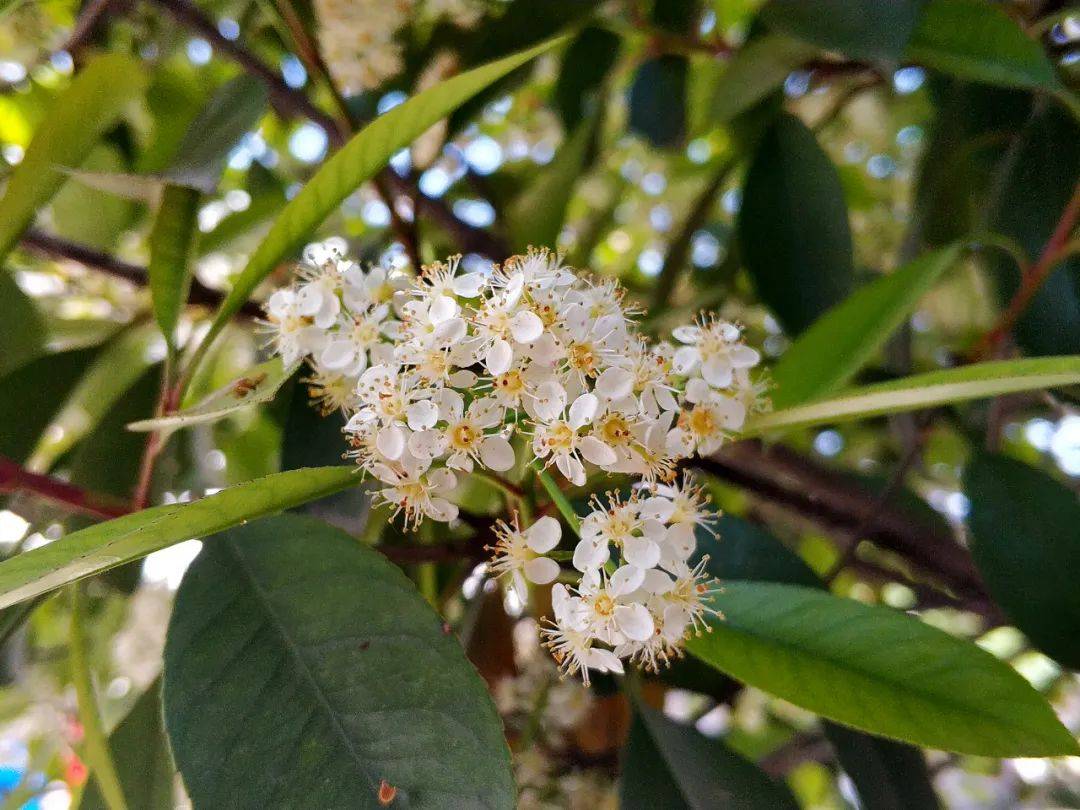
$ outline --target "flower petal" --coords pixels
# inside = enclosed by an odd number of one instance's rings
[[[623,549],[623,555],[626,562],[639,569],[650,569],[656,566],[660,559],[660,548],[658,544],[644,537],[632,537],[624,540]]]
[[[499,472],[511,469],[515,463],[515,456],[512,446],[508,440],[501,436],[492,436],[485,439],[480,446],[480,457],[483,464],[490,469]]]
[[[381,454],[391,460],[399,459],[405,447],[405,438],[403,430],[395,425],[378,431],[376,435],[376,446]]]
[[[488,371],[493,375],[500,375],[509,370],[513,361],[513,351],[509,342],[501,339],[494,342],[487,352],[485,358],[485,365]]]
[[[543,334],[544,326],[543,321],[533,312],[529,310],[522,310],[513,317],[510,323],[510,331],[515,341],[519,343],[531,343],[539,338]]]
[[[651,615],[646,607],[642,604],[618,605],[614,612],[615,622],[619,629],[627,638],[637,641],[644,641],[649,639],[655,631],[655,626]]]
[[[594,394],[586,393],[579,396],[571,405],[568,414],[568,420],[571,427],[578,429],[592,422],[599,407],[599,400]]]
[[[559,564],[555,561],[546,557],[537,557],[525,563],[524,568],[525,577],[532,583],[540,585],[545,585],[554,581],[558,576],[561,570]]]
[[[561,526],[558,520],[552,516],[546,515],[540,518],[531,526],[525,532],[526,541],[529,548],[538,553],[545,553],[555,548],[561,539]]]
[[[630,371],[617,367],[610,367],[602,372],[597,378],[594,389],[599,395],[608,399],[617,400],[629,395],[633,391],[634,376]]]
[[[592,436],[586,436],[580,440],[579,445],[580,452],[585,459],[598,466],[605,467],[612,465],[617,461],[617,455],[613,449],[598,439]]]

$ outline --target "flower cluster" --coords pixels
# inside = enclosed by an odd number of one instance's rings
[[[766,406],[761,379],[751,376],[760,354],[744,344],[739,326],[710,315],[672,330],[673,341],[650,343],[639,334],[633,311],[616,281],[590,279],[563,264],[558,255],[536,248],[484,273],[462,272],[458,258],[425,266],[416,277],[378,267],[366,270],[342,258],[336,244],[310,245],[296,285],[276,292],[267,304],[272,343],[288,364],[303,358],[312,366],[311,390],[322,409],[344,411],[351,457],[382,485],[378,495],[413,527],[425,518],[452,522],[459,512],[451,497],[461,475],[478,469],[498,474],[517,466],[522,449],[536,467],[553,468],[574,486],[584,486],[592,470],[640,478],[638,491],[626,501],[613,496],[585,519],[573,562],[583,577],[574,589],[555,586],[556,624],[548,643],[566,671],[618,670],[624,658],[653,667],[669,658],[688,629],[701,623],[702,568],[690,566],[695,526],[707,523],[703,497],[694,487],[675,485],[678,462],[697,453],[711,453],[742,427],[748,413]],[[560,565],[547,555],[560,543],[560,523],[548,516],[524,529],[515,521],[497,525],[492,568],[523,596],[527,581],[547,585],[559,577]]]

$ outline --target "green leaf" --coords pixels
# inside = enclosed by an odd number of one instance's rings
[[[420,93],[375,119],[327,161],[284,209],[234,282],[232,287],[218,311],[202,345],[207,346],[282,258],[299,248],[331,211],[351,193],[385,166],[396,152],[408,145],[462,103],[490,84],[564,41],[562,36],[451,78]]]
[[[143,324],[126,330],[108,344],[89,366],[39,439],[26,465],[35,472],[46,472],[65,453],[90,432],[116,401],[128,391],[147,369],[162,359],[164,351],[157,328],[149,324]]]
[[[852,288],[854,271],[852,243],[843,191],[837,171],[808,128],[793,116],[785,113],[778,116],[762,138],[746,176],[737,225],[740,251],[759,296],[777,315],[787,331],[797,335],[827,310],[844,299]]]
[[[565,52],[553,92],[553,105],[558,112],[565,131],[569,132],[575,130],[581,121],[597,112],[597,93],[618,57],[621,40],[616,34],[604,28],[589,26],[584,29],[572,41]]]
[[[137,421],[128,425],[129,430],[139,432],[180,429],[194,425],[215,422],[231,414],[256,404],[270,402],[284,383],[295,373],[297,365],[285,368],[280,357],[275,357],[250,369],[196,404],[164,417]]]
[[[855,59],[897,61],[916,28],[923,0],[771,0],[761,11],[761,18],[771,27],[813,43],[824,49],[837,51]]]
[[[629,129],[645,137],[653,145],[661,148],[676,147],[684,140],[687,129],[686,97],[689,61],[683,56],[668,54],[649,59],[641,64],[636,73],[630,89],[629,102]]]
[[[736,516],[724,513],[716,522],[714,535],[701,527],[697,532],[697,557],[708,555],[707,570],[720,581],[743,580],[777,582],[810,587],[821,587],[821,582],[805,561],[764,528]]]
[[[479,807],[514,808],[514,787],[501,723],[484,684],[454,638],[400,570],[378,553],[344,532],[306,516],[288,515],[229,531],[207,545],[186,574],[177,596],[165,646],[164,697],[166,725],[179,769],[196,807],[267,808],[327,807],[378,808],[380,784],[397,790],[393,806],[420,808]]]
[[[129,712],[108,737],[112,757],[124,794],[128,810],[169,810],[174,807],[173,789],[174,769],[165,734],[161,713],[161,695],[160,680],[156,680],[139,698]],[[106,810],[106,805],[92,772],[78,804],[78,810]]]
[[[36,304],[19,286],[11,274],[0,273],[0,369],[0,376],[5,375],[29,363],[44,352],[47,335],[45,322]]]
[[[1018,461],[1001,456],[981,454],[974,457],[965,471],[964,488],[971,505],[968,521],[973,540],[972,555],[993,597],[1013,622],[1044,652],[1071,669],[1080,669],[1080,590],[1076,583],[1076,572],[1080,570],[1080,504],[1075,493],[1049,475]]]
[[[98,524],[65,536],[54,542],[0,562],[0,608],[10,605],[110,569],[187,539],[203,537],[241,523],[281,511],[356,485],[359,481],[352,466],[301,469],[267,476],[237,485],[190,503],[158,506]]]
[[[832,746],[843,769],[853,782],[861,800],[859,806],[876,810],[907,810],[914,807],[923,810],[936,810],[941,806],[933,787],[924,754],[918,749],[898,742],[858,732],[837,724],[826,722],[822,724],[824,733]]]
[[[817,52],[816,48],[800,40],[777,34],[768,34],[751,40],[728,61],[712,90],[707,116],[714,125],[726,124],[777,90],[791,72],[812,58]],[[709,66],[715,68],[715,60]]]
[[[970,80],[1013,87],[1057,89],[1061,86],[1040,44],[1026,35],[1000,5],[979,0],[929,0],[906,52],[907,58],[938,70]]]
[[[982,399],[1010,393],[1080,384],[1080,355],[1066,356],[987,362],[910,376],[888,382],[848,390],[835,396],[767,413],[749,420],[741,435],[750,436],[781,428],[805,427],[858,420],[880,415],[916,410],[974,399]]]
[[[186,303],[191,283],[193,268],[191,263],[193,248],[198,234],[197,218],[201,192],[185,186],[169,184],[164,188],[153,229],[150,235],[150,258],[148,273],[155,317],[167,342],[170,352],[175,352],[175,333],[180,314]]]
[[[186,186],[209,194],[214,192],[230,151],[243,136],[256,125],[266,109],[268,96],[264,83],[246,73],[229,81],[216,90],[205,107],[186,130],[171,166],[163,175],[168,182]]]
[[[958,639],[905,614],[795,586],[754,582],[732,582],[712,599],[726,619],[710,621],[711,632],[689,640],[689,651],[721,671],[808,710],[856,728],[930,748],[996,757],[1072,755],[1080,750],[1070,733],[1061,725],[1049,704],[1013,669],[973,643]]]
[[[92,187],[80,175],[80,170],[63,170],[64,174],[75,178],[77,182],[66,182],[51,200],[52,231],[58,236],[102,250],[112,250],[121,234],[131,223],[136,213],[136,208],[131,201]],[[120,150],[111,144],[99,143],[92,149],[82,165],[82,170],[90,174],[102,173],[106,175],[113,173],[122,177],[127,164]]]
[[[847,383],[883,345],[945,271],[957,261],[961,250],[955,245],[924,256],[895,271],[864,286],[822,316],[788,348],[773,371],[775,386],[772,397],[775,408],[788,407],[831,392]]]
[[[530,246],[549,246],[554,245],[565,221],[567,208],[582,175],[599,118],[594,115],[583,120],[566,140],[552,161],[514,201],[507,213],[507,220],[515,249],[523,251]]]
[[[120,54],[108,54],[94,58],[75,76],[67,90],[57,97],[45,118],[38,127],[23,159],[11,175],[0,203],[0,260],[6,257],[36,213],[56,192],[66,179],[59,167],[80,165],[103,133],[114,124],[127,104],[142,93],[146,75],[141,62]]]
[[[798,805],[787,786],[770,778],[754,764],[735,753],[720,741],[705,737],[695,729],[672,721],[655,709],[639,704],[623,757],[623,782],[619,805],[626,810],[651,810],[662,807],[708,810],[721,807],[733,810],[767,810],[796,809]],[[677,791],[660,793],[658,787],[668,788],[673,785]]]

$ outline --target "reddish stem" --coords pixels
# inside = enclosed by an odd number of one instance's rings
[[[5,492],[27,491],[65,505],[90,516],[103,519],[111,519],[127,514],[129,510],[122,504],[114,501],[107,496],[86,491],[81,488],[46,475],[37,474],[26,470],[10,459],[0,457],[0,491]]]

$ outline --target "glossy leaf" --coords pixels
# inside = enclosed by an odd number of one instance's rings
[[[891,273],[864,286],[822,316],[787,349],[773,371],[775,386],[772,395],[774,407],[784,408],[833,391],[848,382],[883,345],[915,307],[921,298],[959,257],[959,247],[952,246],[926,255]]]
[[[716,125],[726,124],[778,89],[792,71],[812,58],[817,52],[817,48],[800,40],[778,34],[767,34],[750,41],[736,52],[727,63],[713,88],[707,115],[709,120]]]
[[[712,601],[726,619],[709,621],[713,631],[691,639],[687,647],[692,654],[735,678],[830,719],[877,734],[932,748],[988,756],[1054,756],[1080,753],[1076,741],[1060,723],[1049,704],[1014,669],[971,642],[958,639],[905,614],[794,586],[754,582],[731,582]]]
[[[541,54],[561,43],[564,38],[556,38],[529,49],[458,75],[420,93],[375,119],[327,161],[283,210],[242,271],[235,279],[232,287],[218,311],[204,343],[208,344],[243,304],[279,261],[301,247],[327,215],[349,195],[386,165],[395,153],[406,146],[476,93]]]
[[[827,50],[837,51],[855,59],[874,60],[898,60],[916,27],[923,0],[771,0],[761,11],[761,17],[770,27],[813,43]]]
[[[0,608],[7,606],[118,566],[187,539],[197,538],[325,496],[357,484],[359,480],[351,466],[302,469],[270,475],[234,486],[190,503],[158,506],[98,524],[65,536],[56,541],[0,562]]]
[[[788,332],[796,335],[848,295],[853,283],[853,250],[843,190],[836,169],[805,124],[787,113],[779,115],[763,136],[746,176],[738,219],[739,249],[759,297],[775,312]]]
[[[965,472],[965,492],[972,507],[967,521],[972,535],[972,555],[994,599],[1021,631],[1048,655],[1073,669],[1080,669],[1080,589],[1076,585],[1076,573],[1080,568],[1080,502],[1074,492],[1048,475],[1024,463],[1003,456],[980,454],[971,459]]]
[[[908,810],[913,807],[922,810],[935,810],[941,806],[934,789],[923,752],[916,748],[891,740],[862,733],[837,724],[825,722],[823,726],[824,734],[834,749],[841,766],[854,784],[860,798],[862,807],[878,810]]]
[[[93,58],[75,77],[68,88],[56,98],[45,118],[38,127],[22,160],[11,175],[0,203],[0,260],[5,258],[36,214],[60,188],[67,176],[57,167],[78,167],[104,132],[114,124],[125,107],[141,93],[145,85],[145,75],[141,63],[125,55],[108,54]]]
[[[566,50],[553,93],[553,102],[567,132],[573,131],[584,118],[595,114],[597,105],[596,96],[617,58],[621,41],[617,35],[607,29],[589,26],[575,37]]]
[[[1037,41],[1027,36],[1000,5],[982,0],[928,0],[905,56],[917,62],[964,79],[1015,87],[1056,89],[1060,86],[1052,66]]]
[[[199,403],[164,417],[133,422],[127,426],[129,430],[140,432],[180,429],[194,425],[215,422],[231,414],[257,404],[271,401],[281,387],[296,371],[297,365],[285,368],[280,357],[275,357],[252,368],[204,398]]]
[[[0,358],[0,376],[5,375],[33,360],[44,352],[47,335],[45,321],[32,298],[22,291],[11,274],[3,273],[0,277]]]
[[[477,807],[514,808],[514,787],[502,725],[484,684],[455,639],[401,571],[380,554],[343,532],[311,518],[288,515],[230,530],[208,543],[187,573],[178,592],[166,642],[164,680],[165,719],[176,760],[196,807],[291,808],[308,806],[378,808],[381,785],[394,789],[393,804],[415,808]]]
[[[652,145],[663,148],[676,147],[683,141],[687,130],[687,116],[686,107],[688,64],[687,57],[669,54],[651,58],[640,65],[634,77],[629,96],[629,128],[645,137]]]
[[[834,396],[764,414],[750,419],[741,435],[750,436],[781,428],[807,427],[815,425],[846,422],[881,415],[915,410],[975,399],[982,399],[1011,393],[1080,384],[1080,355],[987,362],[910,376],[884,383],[851,389]]]
[[[771,779],[755,765],[732,751],[721,741],[708,738],[692,727],[674,722],[655,709],[639,704],[636,708],[636,716],[623,757],[623,781],[620,806],[626,810],[652,810],[657,807],[688,808],[703,810],[722,807],[734,810],[778,810],[799,807],[786,785]],[[674,785],[676,792],[665,796],[658,795],[657,787]]]
[[[171,350],[175,352],[175,331],[190,288],[193,270],[192,251],[198,233],[197,222],[200,193],[192,188],[170,184],[165,187],[150,236],[150,258],[148,273],[155,317]]]
[[[142,694],[124,718],[109,735],[109,748],[123,791],[128,810],[171,810],[174,806],[174,770],[162,719],[160,679],[156,681]],[[78,810],[106,810],[106,804],[92,772],[78,804]]]

